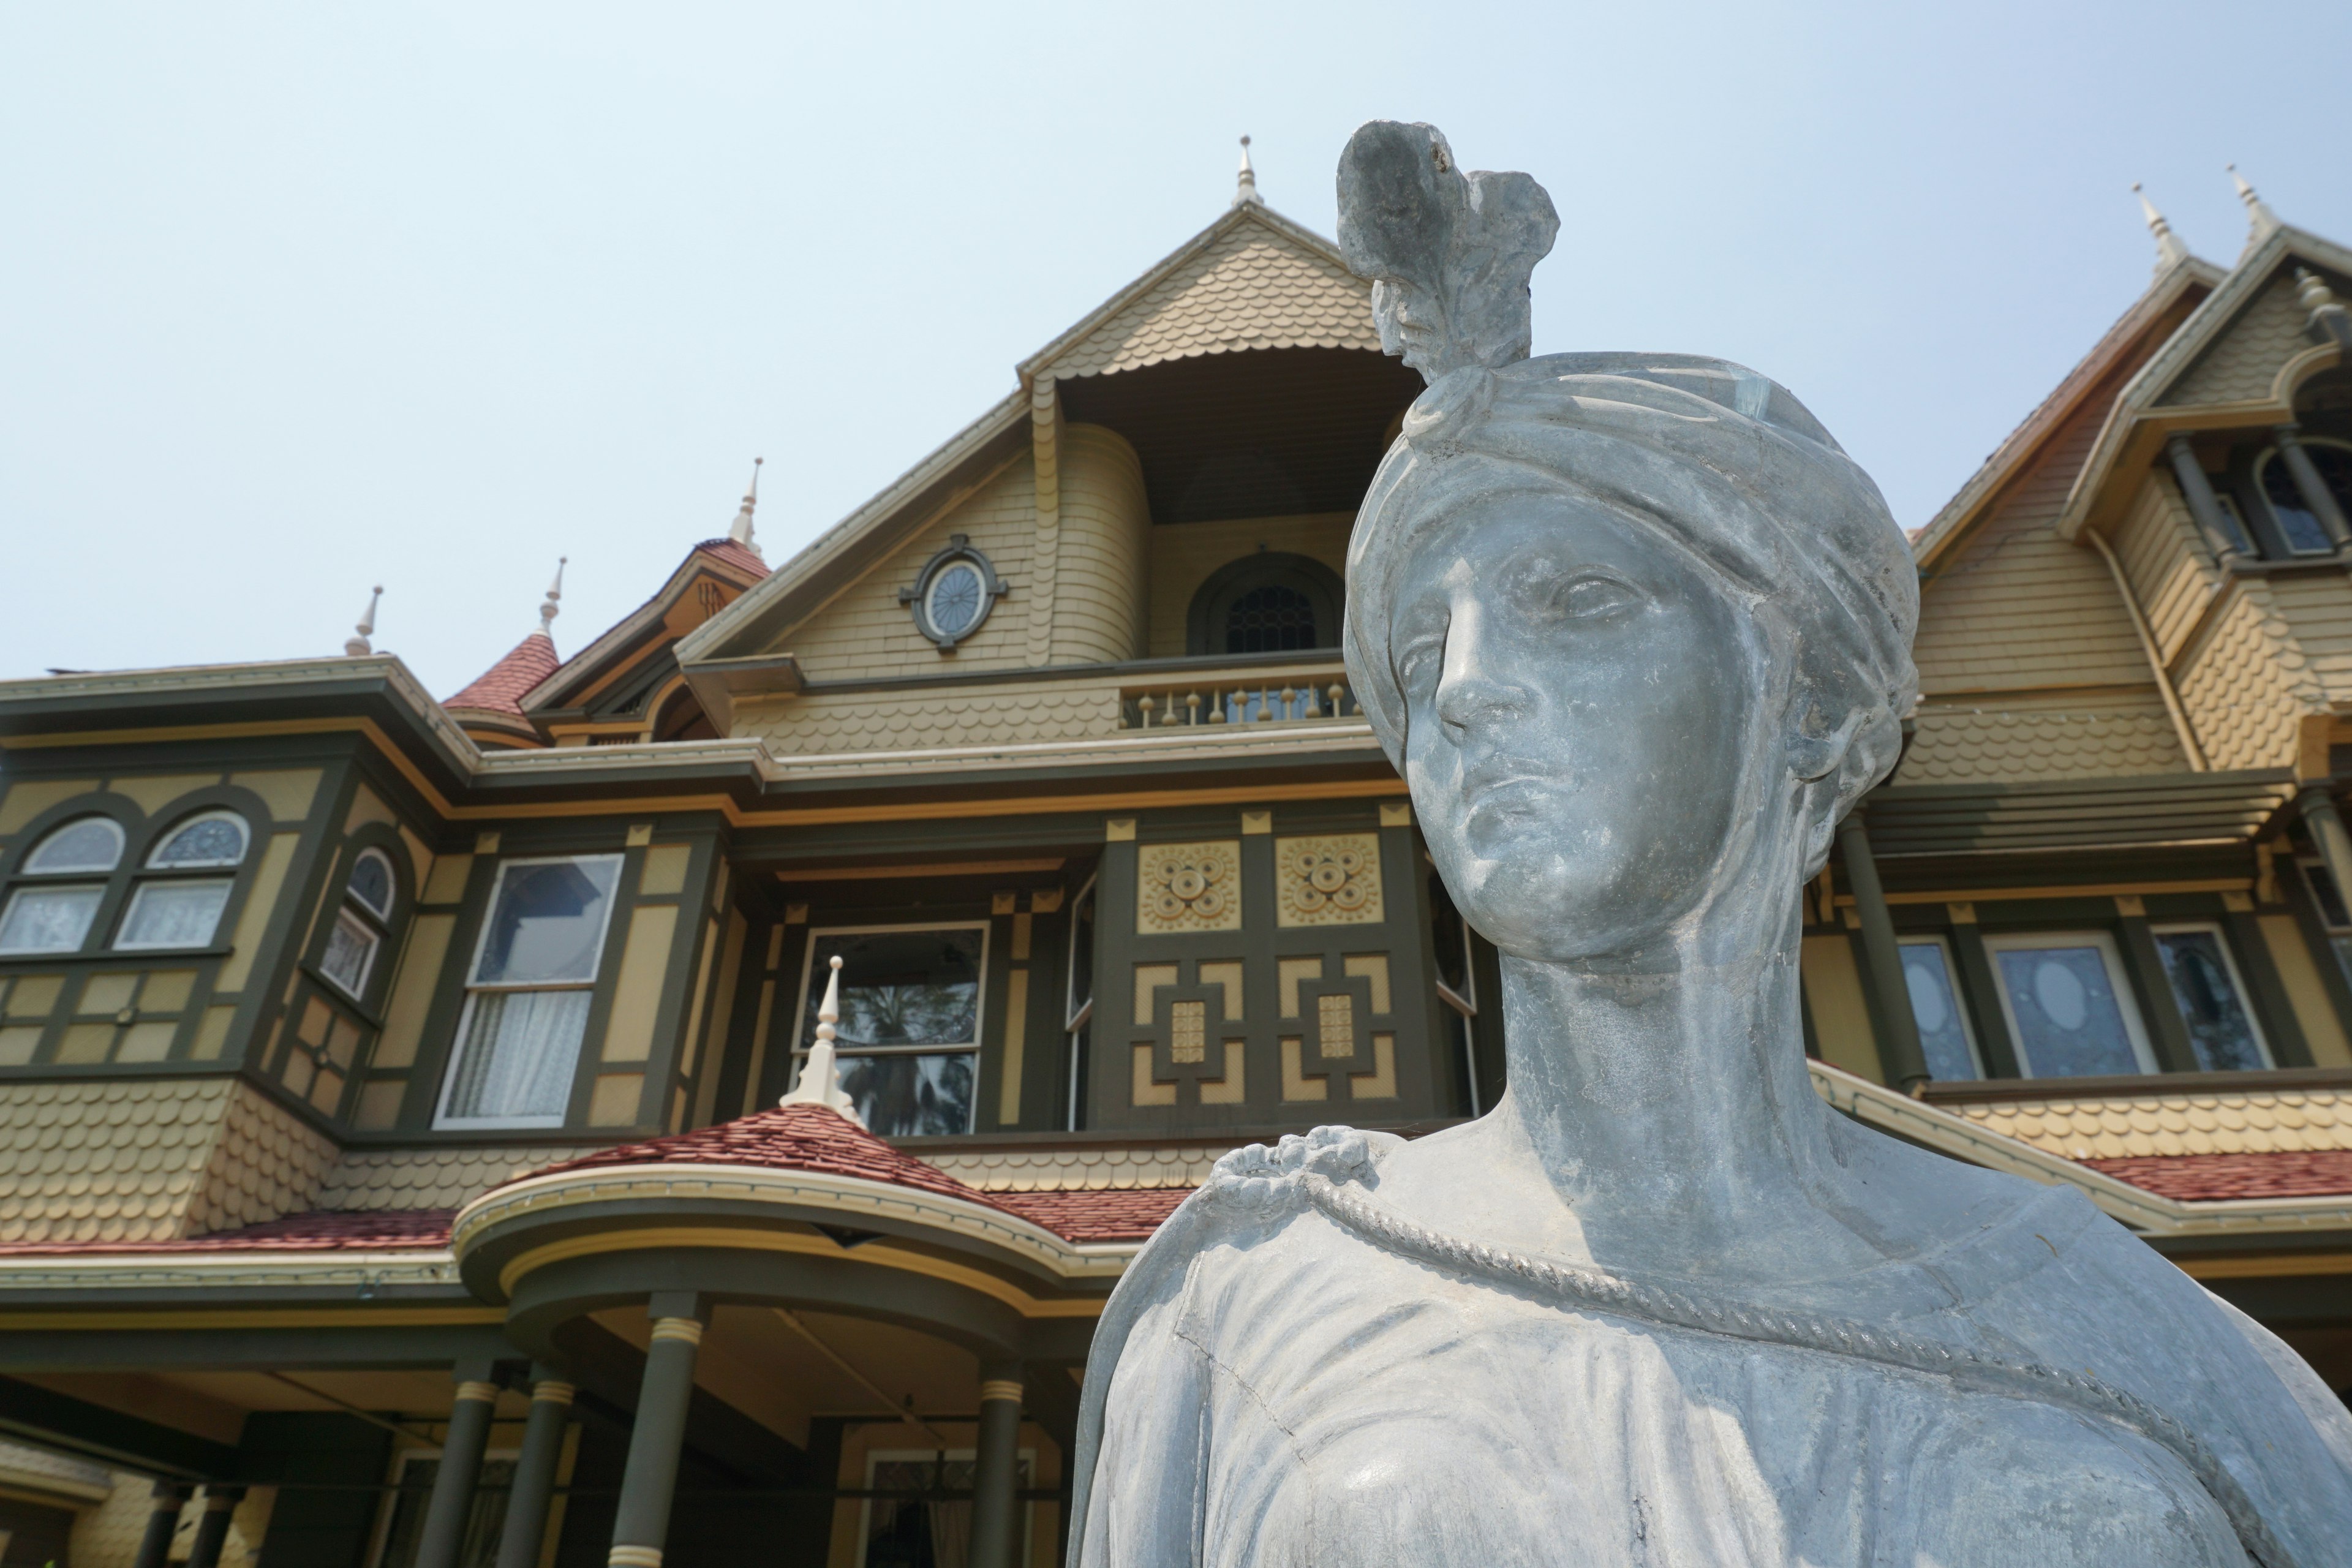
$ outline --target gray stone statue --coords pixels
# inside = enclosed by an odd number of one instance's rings
[[[1502,950],[1509,1091],[1486,1117],[1416,1142],[1333,1128],[1234,1153],[1143,1251],[1110,1301],[1090,1360],[1075,1470],[1074,1549],[1083,1568],[1584,1564],[2314,1568],[2352,1561],[2352,1421],[2305,1363],[2084,1200],[1906,1145],[1832,1113],[1809,1088],[1798,1007],[1800,887],[1822,867],[1838,818],[1892,767],[1914,682],[1912,560],[1874,484],[1787,390],[1732,363],[1675,354],[1566,354],[1528,361],[1527,279],[1558,225],[1542,190],[1524,175],[1462,174],[1434,129],[1378,122],[1358,132],[1340,166],[1341,237],[1351,265],[1376,278],[1383,336],[1432,378],[1364,500],[1350,550],[1345,645],[1355,693],[1409,787],[1431,854],[1466,918]]]

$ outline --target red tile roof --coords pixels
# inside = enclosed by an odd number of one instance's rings
[[[654,1164],[722,1164],[814,1172],[898,1185],[991,1206],[998,1206],[992,1198],[929,1164],[904,1153],[827,1107],[794,1103],[695,1131],[612,1148],[531,1173],[531,1176],[601,1168]]]
[[[349,1250],[428,1250],[446,1247],[455,1211],[443,1209],[370,1211],[310,1211],[235,1229],[177,1241],[24,1243],[0,1246],[0,1256],[107,1255],[241,1250],[278,1252]]]
[[[2175,1201],[2210,1201],[2352,1194],[2352,1151],[2330,1151],[2090,1159],[2082,1163],[2108,1175]]]
[[[559,667],[560,662],[551,637],[543,631],[533,631],[474,682],[443,702],[445,709],[500,712],[520,717],[523,712],[520,699]]]
[[[991,1194],[999,1205],[1072,1241],[1080,1243],[1148,1239],[1194,1189],[1186,1187],[1077,1191],[1037,1191]]]
[[[728,538],[703,541],[695,547],[696,552],[709,554],[757,578],[767,576],[771,570],[765,562],[747,548]]]

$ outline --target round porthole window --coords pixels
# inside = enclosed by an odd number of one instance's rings
[[[945,637],[959,638],[967,633],[979,619],[985,588],[978,570],[969,562],[957,560],[936,576],[927,595],[927,608],[931,624]]]
[[[899,602],[908,607],[919,632],[945,655],[982,628],[995,603],[1011,586],[997,576],[986,555],[971,545],[967,535],[956,534],[926,564],[914,584],[898,590]]]

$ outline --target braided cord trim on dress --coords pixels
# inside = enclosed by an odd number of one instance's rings
[[[2191,1429],[2151,1403],[2092,1376],[1872,1328],[1851,1321],[1701,1299],[1593,1270],[1565,1267],[1513,1251],[1454,1238],[1411,1222],[1313,1169],[1292,1175],[1308,1203],[1332,1219],[1385,1249],[1594,1310],[1732,1338],[1818,1351],[1946,1378],[1990,1393],[2062,1405],[2130,1430],[2175,1454],[2222,1510],[2248,1554],[2264,1568],[2296,1568],[2295,1559],[2276,1541],[2235,1478]]]

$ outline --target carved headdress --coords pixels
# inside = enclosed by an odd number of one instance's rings
[[[1795,396],[1771,380],[1727,361],[1681,354],[1580,353],[1531,358],[1528,277],[1557,235],[1558,219],[1546,192],[1526,174],[1461,173],[1444,137],[1432,126],[1376,121],[1359,129],[1342,154],[1339,174],[1340,246],[1351,269],[1374,280],[1373,307],[1384,343],[1432,384],[1409,411],[1364,500],[1350,542],[1344,646],[1358,701],[1392,758],[1401,763],[1406,710],[1387,651],[1390,598],[1413,538],[1480,488],[1492,489],[1496,463],[1522,469],[1530,485],[1570,490],[1678,540],[1789,628],[1815,724],[1851,736],[1838,767],[1840,795],[1853,800],[1893,767],[1916,684],[1909,648],[1917,616],[1917,582],[1907,542],[1872,481]]]

